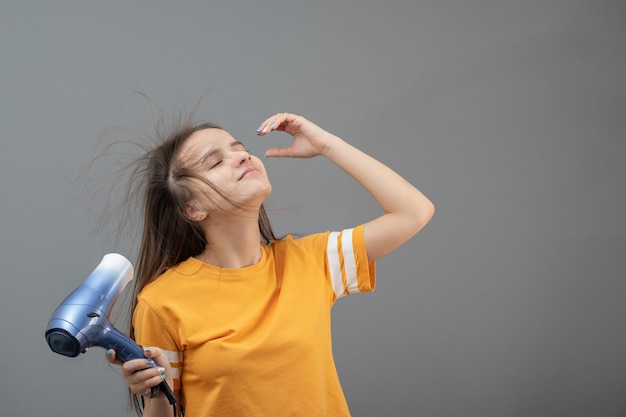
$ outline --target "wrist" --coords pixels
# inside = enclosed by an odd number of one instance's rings
[[[324,145],[320,153],[323,156],[333,161],[333,157],[337,150],[341,145],[342,143],[346,143],[342,139],[332,134],[330,134]]]
[[[158,417],[162,416],[167,417],[171,417],[172,413],[172,406],[166,396],[161,389],[158,394],[154,397],[144,397],[145,400],[144,417]]]

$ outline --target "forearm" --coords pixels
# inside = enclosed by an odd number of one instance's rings
[[[145,404],[144,411],[142,417],[173,417],[173,406],[169,402],[167,398],[163,393],[159,393],[155,398],[145,398]]]
[[[386,213],[394,213],[401,214],[411,217],[430,217],[432,209],[432,203],[415,187],[394,171],[382,163],[334,135],[328,141],[323,154],[353,178],[372,195]]]
[[[415,187],[390,168],[336,136],[330,134],[322,154],[337,165],[367,190],[384,210],[384,215],[366,224],[366,243],[368,243],[368,254],[372,259],[376,259],[387,254],[402,244],[425,226],[430,220],[434,213],[434,204]]]

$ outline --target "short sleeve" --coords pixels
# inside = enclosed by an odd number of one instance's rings
[[[345,229],[339,232],[330,232],[328,236],[327,247],[327,255],[328,265],[332,285],[336,298],[340,298],[346,295],[362,292],[369,292],[374,291],[376,282],[375,261],[369,261],[368,259],[363,236],[363,224],[353,229]]]
[[[180,391],[180,376],[182,368],[183,356],[171,334],[168,332],[164,322],[146,300],[139,295],[138,302],[133,314],[133,323],[135,339],[140,346],[147,347],[155,346],[161,349],[168,359],[172,367],[174,383],[174,391]]]

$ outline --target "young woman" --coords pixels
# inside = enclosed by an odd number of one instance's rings
[[[185,127],[145,155],[144,228],[137,267],[132,336],[147,349],[146,356],[159,366],[146,369],[146,360],[134,360],[121,364],[123,377],[131,392],[145,397],[144,416],[172,416],[172,408],[162,393],[149,399],[150,388],[165,380],[175,390],[188,416],[349,416],[349,410],[341,388],[332,356],[330,316],[331,305],[344,295],[375,290],[375,261],[402,245],[430,221],[435,207],[421,192],[386,166],[303,117],[283,112],[266,119],[256,132],[262,137],[274,131],[284,131],[294,137],[290,147],[268,149],[266,157],[308,158],[323,155],[362,185],[382,207],[384,214],[364,224],[340,231],[320,233],[298,238],[289,235],[282,239],[275,239],[262,204],[272,191],[263,163],[226,131],[208,124]],[[108,351],[108,360],[120,364],[113,351]]]

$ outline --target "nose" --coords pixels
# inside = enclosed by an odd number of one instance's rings
[[[244,164],[251,159],[251,155],[250,154],[247,150],[242,150],[244,151],[239,151],[240,155],[238,155],[236,160],[240,161],[239,162],[239,165],[243,165]]]

